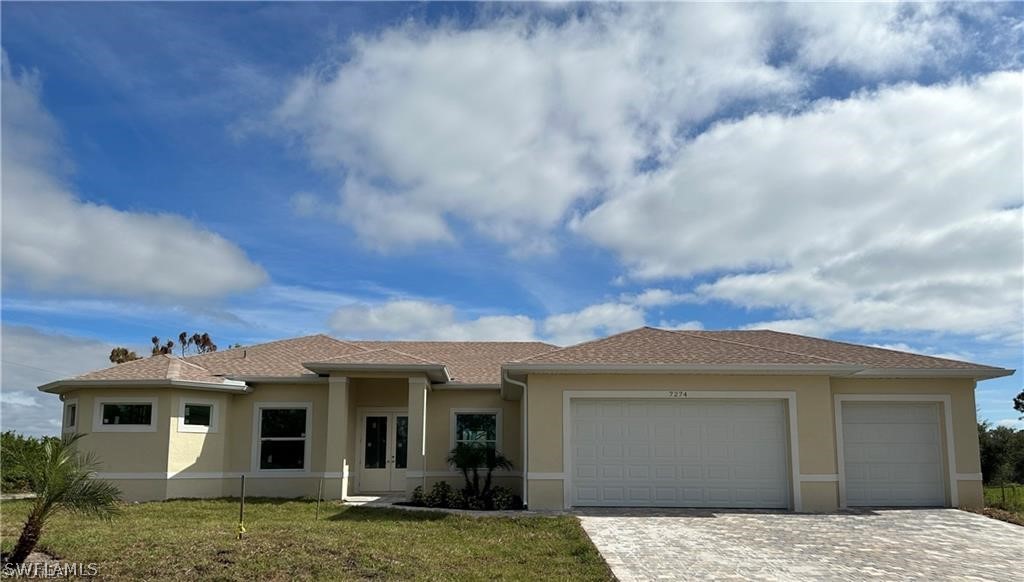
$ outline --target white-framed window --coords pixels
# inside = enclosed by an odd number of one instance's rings
[[[312,422],[312,402],[257,402],[254,406],[253,435],[253,471],[296,472],[309,472]]]
[[[78,399],[70,399],[63,402],[63,413],[62,426],[63,432],[77,432],[78,420]]]
[[[481,443],[500,450],[501,446],[502,422],[502,411],[498,408],[481,408],[477,409],[463,408],[451,409],[451,447],[453,448],[460,443]]]
[[[193,398],[180,398],[178,432],[205,433],[218,433],[219,417],[219,406],[217,400],[212,400]]]
[[[156,431],[157,413],[157,397],[97,397],[95,401],[93,428],[94,432],[152,432]]]

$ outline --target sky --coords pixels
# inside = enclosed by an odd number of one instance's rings
[[[341,338],[542,340],[565,345],[645,325],[682,329],[768,328],[1021,369],[1024,365],[1024,62],[1024,4],[495,4],[4,3],[2,9],[2,262],[0,402],[3,429],[39,435],[59,432],[57,397],[36,392],[38,384],[107,366],[110,348],[125,345],[147,355],[150,337],[206,330],[221,347],[323,332]],[[1022,386],[1020,373],[977,386],[979,419],[1024,429],[1010,402]]]

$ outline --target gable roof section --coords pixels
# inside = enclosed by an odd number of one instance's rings
[[[1008,375],[1012,371],[994,367],[885,349],[764,330],[736,331],[695,331],[667,330],[645,327],[518,360],[505,366],[511,370],[542,370],[599,368],[603,369],[668,368],[699,370],[779,370],[871,376],[898,373],[911,375],[935,372],[958,376],[986,378]]]
[[[203,367],[216,375],[239,377],[283,377],[309,375],[311,372],[303,366],[303,362],[320,361],[355,353],[367,351],[366,348],[322,334],[282,340],[186,357],[184,360]]]
[[[688,331],[687,334],[741,342],[745,344],[803,353],[845,362],[877,368],[922,369],[989,369],[993,367],[973,363],[889,349],[843,342],[768,330],[730,330],[728,331]]]
[[[138,380],[177,380],[195,382],[209,382],[220,383],[224,379],[211,374],[208,370],[182,359],[166,355],[156,355],[149,357],[129,362],[78,376],[74,380],[94,381],[117,380],[127,381]]]
[[[459,384],[498,384],[501,380],[501,367],[505,363],[555,350],[559,347],[544,342],[456,341],[353,341],[356,345],[369,349],[388,348],[429,361],[442,363],[447,367],[452,378],[451,382]]]

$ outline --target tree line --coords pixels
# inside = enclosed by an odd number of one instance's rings
[[[178,336],[177,345],[173,339],[162,340],[158,335],[151,338],[152,346],[150,355],[174,355],[176,346],[180,356],[184,357],[190,353],[201,354],[215,352],[218,348],[207,332],[190,334],[183,330]],[[136,360],[143,359],[136,352],[122,346],[112,348],[109,359],[112,363],[119,364]],[[240,347],[238,343],[230,347]]]

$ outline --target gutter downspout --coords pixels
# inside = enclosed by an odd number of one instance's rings
[[[523,391],[521,410],[523,425],[523,447],[522,449],[523,463],[522,473],[523,477],[523,487],[522,491],[523,509],[528,509],[528,409],[528,387],[526,383],[512,379],[505,370],[503,373],[503,379],[508,382],[522,387]]]

